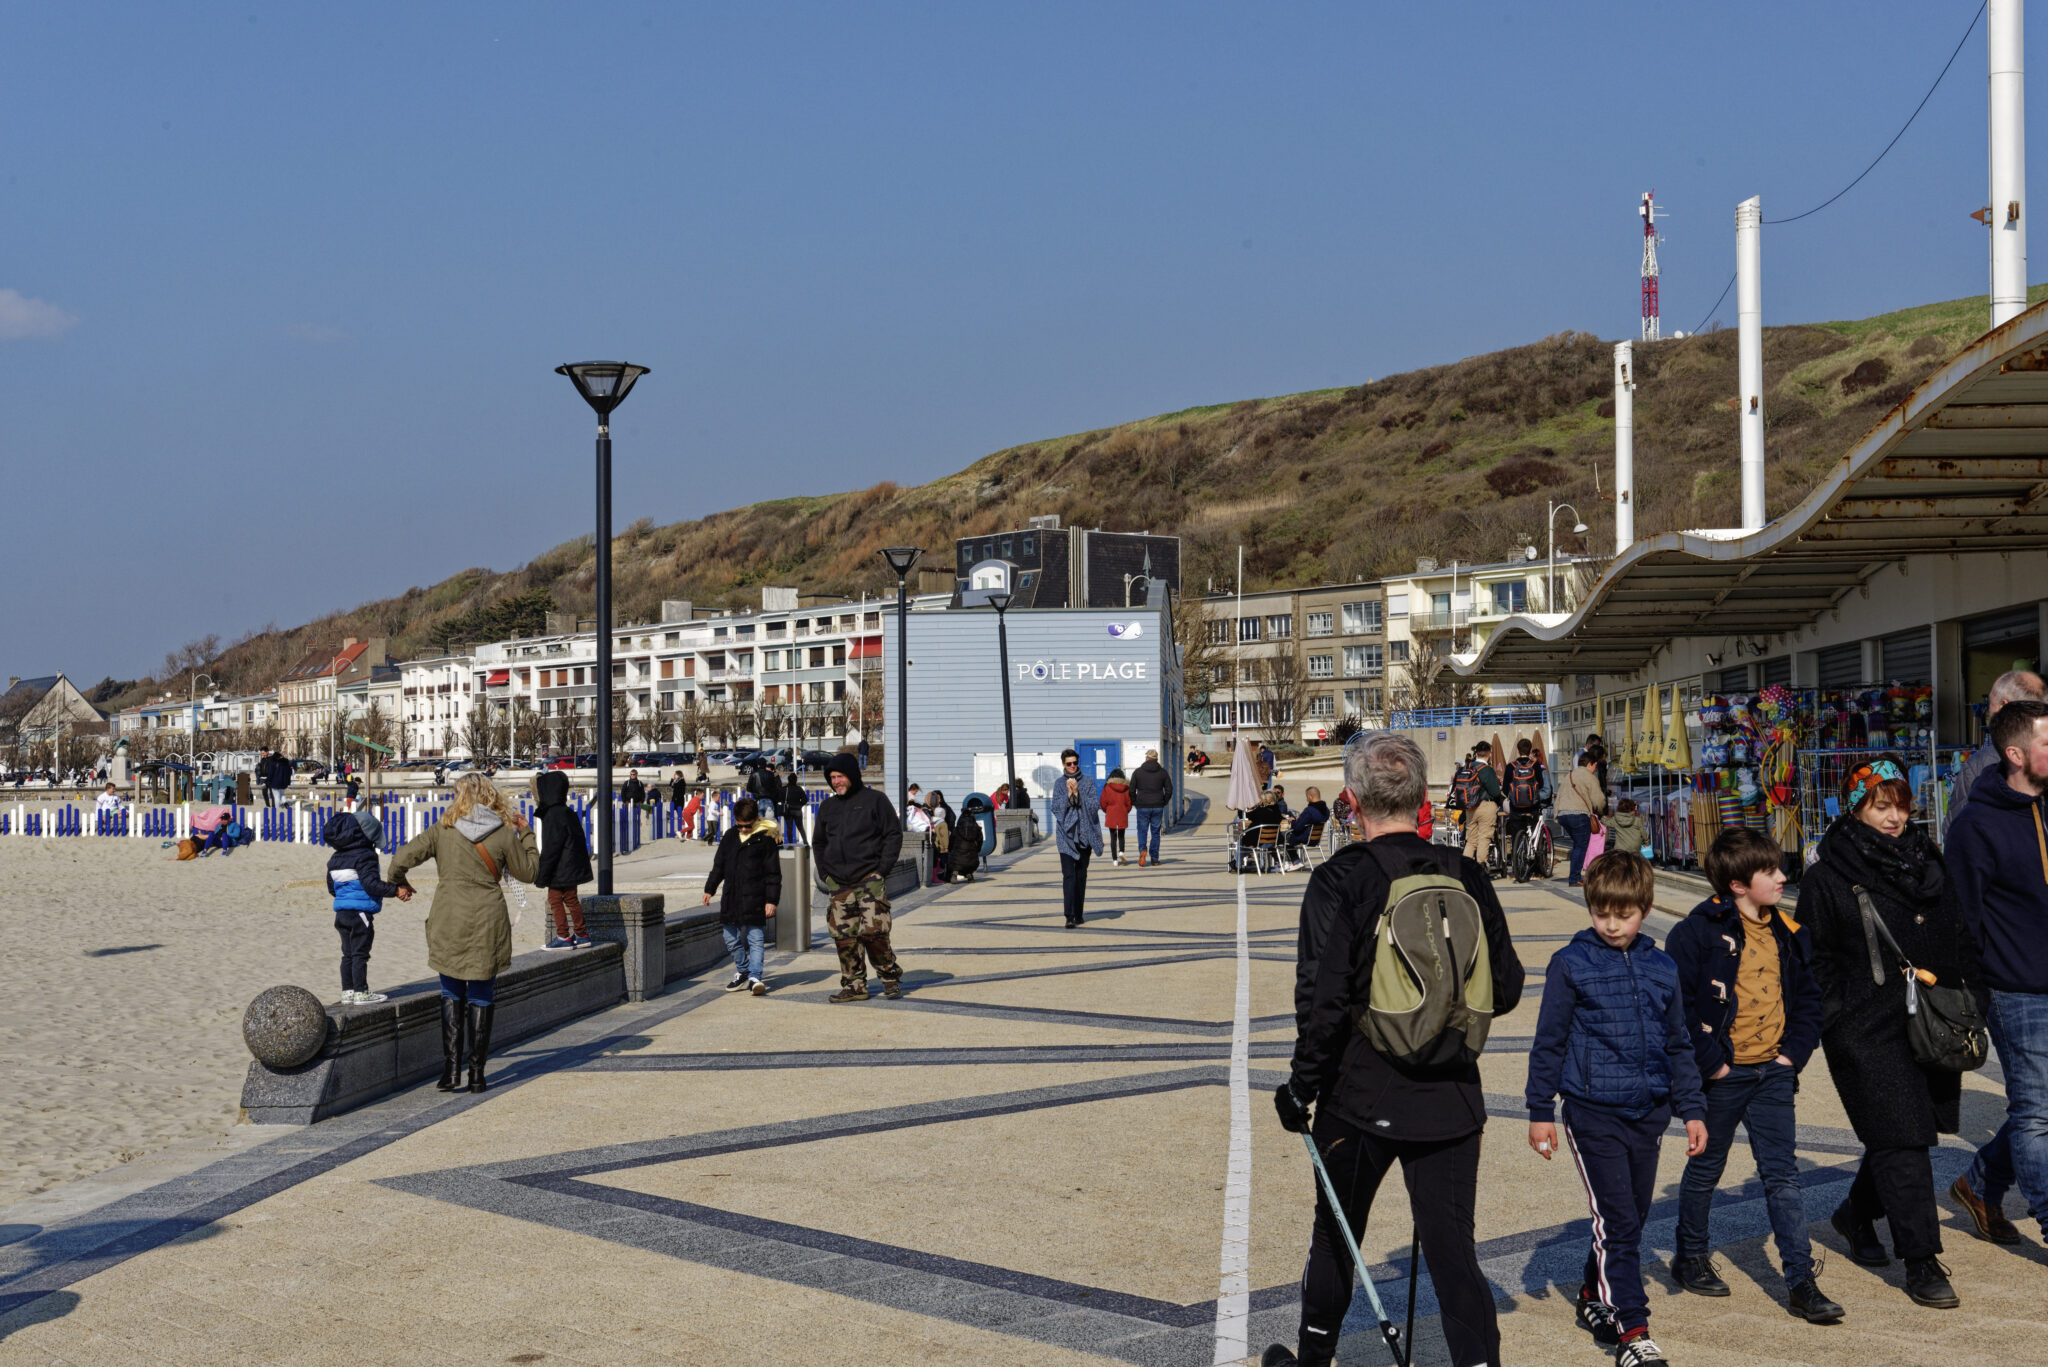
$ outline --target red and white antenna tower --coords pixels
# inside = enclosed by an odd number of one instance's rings
[[[1660,239],[1654,224],[1667,213],[1653,204],[1654,191],[1643,193],[1639,209],[1644,233],[1641,273],[1641,341],[1660,341],[1661,334],[1658,286],[1659,268],[1656,246]]]

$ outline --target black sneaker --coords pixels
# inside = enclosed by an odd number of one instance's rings
[[[1815,1324],[1831,1324],[1839,1322],[1846,1312],[1819,1290],[1815,1280],[1810,1278],[1789,1288],[1788,1308],[1791,1313]]]
[[[1847,1243],[1847,1254],[1853,1262],[1866,1267],[1881,1268],[1889,1265],[1890,1260],[1882,1244],[1877,1238],[1872,1221],[1857,1218],[1845,1202],[1838,1206],[1830,1218],[1830,1224]]]
[[[1596,1344],[1610,1349],[1619,1343],[1620,1333],[1613,1311],[1598,1299],[1590,1296],[1582,1289],[1576,1299],[1576,1322],[1590,1334]]]
[[[828,999],[830,1003],[837,1004],[868,1000],[869,995],[864,986],[859,988],[846,987],[834,994]]]
[[[1907,1295],[1916,1303],[1931,1308],[1951,1309],[1960,1306],[1960,1300],[1947,1278],[1948,1271],[1937,1257],[1905,1259]]]
[[[746,988],[748,984],[747,974],[736,972],[732,979],[725,986],[723,991],[734,992]]]
[[[1260,1367],[1298,1367],[1298,1359],[1294,1353],[1281,1344],[1272,1344],[1260,1358]]]
[[[1685,1290],[1708,1297],[1728,1297],[1731,1293],[1729,1286],[1718,1276],[1710,1256],[1673,1258],[1669,1266],[1675,1281]]]
[[[1646,1367],[1667,1362],[1666,1358],[1659,1347],[1644,1333],[1618,1346],[1615,1359],[1616,1367]]]

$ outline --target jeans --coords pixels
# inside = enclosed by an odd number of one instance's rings
[[[1078,855],[1060,854],[1062,870],[1063,896],[1066,924],[1073,925],[1082,923],[1088,867],[1092,851],[1084,846]]]
[[[488,1007],[494,1006],[494,979],[474,980],[462,980],[443,974],[439,976],[441,997],[473,1006]]]
[[[1758,1065],[1733,1065],[1723,1078],[1705,1081],[1707,1144],[1702,1153],[1689,1159],[1682,1175],[1676,1246],[1679,1257],[1701,1257],[1710,1253],[1709,1223],[1711,1202],[1726,1165],[1738,1122],[1746,1129],[1765,1192],[1770,1222],[1777,1242],[1783,1274],[1788,1287],[1798,1285],[1815,1275],[1802,1191],[1795,1154],[1795,1068],[1771,1061]]]
[[[1108,828],[1108,852],[1112,858],[1121,858],[1123,854],[1127,827],[1112,827]]]
[[[1140,854],[1156,864],[1159,857],[1159,842],[1163,819],[1163,808],[1148,808],[1140,807],[1134,809],[1136,825],[1136,843]]]
[[[1583,867],[1592,832],[1590,816],[1584,813],[1560,813],[1556,819],[1564,829],[1570,840],[1568,884],[1575,887],[1581,883]]]
[[[2005,1081],[2008,1117],[1992,1140],[1979,1151],[1969,1171],[1969,1180],[1987,1205],[1996,1205],[2010,1188],[2017,1184],[2028,1205],[2029,1214],[2048,1230],[2048,994],[2020,993],[1992,990],[1988,1024]]]
[[[737,972],[755,981],[761,978],[764,958],[765,928],[757,926],[738,926],[726,925],[721,927],[726,947],[733,960]]]

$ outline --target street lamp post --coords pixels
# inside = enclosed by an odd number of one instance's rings
[[[998,615],[999,659],[1002,681],[1002,694],[1005,730],[1006,781],[1010,788],[1010,806],[1014,808],[1019,796],[1019,783],[1015,773],[1013,723],[1011,700],[1011,686],[1007,652],[1006,612],[1012,601],[1011,593],[999,591],[988,595],[987,602]]]
[[[620,362],[583,362],[556,367],[556,373],[567,376],[598,417],[596,441],[596,558],[597,694],[595,725],[598,770],[597,791],[601,819],[597,821],[598,852],[598,895],[609,896],[613,891],[613,844],[611,717],[612,688],[611,555],[611,447],[609,416],[648,368]]]
[[[899,694],[896,706],[897,716],[898,792],[897,809],[901,819],[907,810],[907,610],[907,576],[921,555],[921,549],[901,546],[884,548],[879,552],[898,577],[897,613],[898,623],[898,672]]]
[[[1579,516],[1578,511],[1568,503],[1560,504],[1553,501],[1549,505],[1546,523],[1549,549],[1547,575],[1545,589],[1545,611],[1554,612],[1558,610],[1554,600],[1557,596],[1555,570],[1555,534],[1554,519],[1557,512],[1570,510],[1576,520]],[[1585,535],[1589,529],[1582,521],[1575,521],[1572,531],[1576,535]]]

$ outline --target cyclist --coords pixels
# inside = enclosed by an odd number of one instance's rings
[[[1551,783],[1547,767],[1534,757],[1532,740],[1523,737],[1516,742],[1516,758],[1508,764],[1504,787],[1507,806],[1505,837],[1507,848],[1512,851],[1518,838],[1534,829],[1541,819],[1543,807],[1551,795]]]
[[[1486,866],[1491,862],[1489,855],[1503,796],[1499,777],[1492,765],[1490,742],[1480,740],[1473,748],[1473,765],[1454,788],[1454,794],[1465,814],[1465,857]]]

